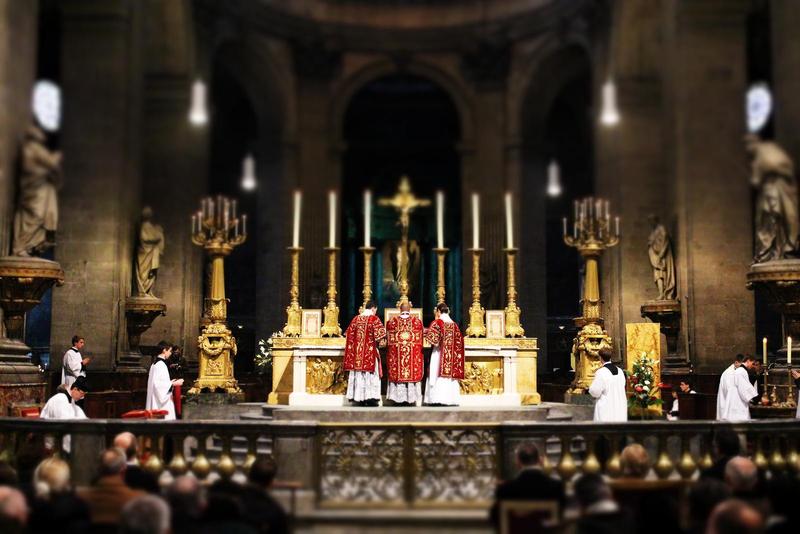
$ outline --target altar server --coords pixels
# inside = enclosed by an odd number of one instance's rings
[[[749,380],[748,369],[753,367],[754,359],[748,356],[738,365],[739,358],[722,373],[720,380],[717,397],[717,420],[726,421],[743,421],[750,420],[749,404],[752,399],[758,396],[758,392]]]
[[[346,338],[345,352],[343,360],[343,367],[348,373],[347,399],[361,404],[375,406],[379,404],[381,396],[381,383],[382,371],[378,347],[379,343],[385,343],[386,329],[376,314],[377,308],[375,302],[370,300],[366,304],[364,311],[353,319],[345,332]]]
[[[596,399],[593,421],[613,422],[627,421],[627,411],[626,376],[620,368],[611,362],[612,352],[608,347],[599,350],[599,355],[604,364],[596,371],[594,379],[589,389],[589,394]]]
[[[91,359],[87,357],[85,359],[80,352],[85,345],[85,341],[83,337],[76,335],[72,339],[72,344],[71,348],[67,350],[63,356],[62,363],[62,368],[61,383],[69,387],[79,377],[86,377],[86,373],[85,368]]]
[[[401,316],[392,317],[386,324],[388,347],[387,359],[389,374],[389,380],[386,398],[398,404],[416,405],[422,403],[422,394],[421,383],[423,376],[424,361],[422,352],[424,327],[420,319],[411,315],[411,302],[402,302],[400,306]]]
[[[47,402],[40,413],[40,419],[57,419],[61,420],[74,419],[86,419],[87,417],[84,412],[76,403],[83,399],[89,388],[85,377],[78,377],[70,386],[60,385],[57,390],[56,394],[51,397]],[[71,448],[71,439],[69,435],[65,435],[62,442],[65,453],[69,453]],[[52,445],[52,441],[49,437],[47,443],[50,448]]]
[[[183,385],[183,379],[170,379],[169,370],[167,359],[171,356],[172,350],[172,346],[164,341],[161,341],[158,346],[160,352],[150,367],[148,379],[146,402],[146,409],[151,410],[167,410],[167,415],[163,418],[166,420],[176,420],[176,413],[172,395],[173,387]]]
[[[464,345],[463,338],[458,326],[449,316],[449,307],[444,303],[439,303],[434,310],[435,318],[424,335],[433,347],[429,369],[429,375],[426,385],[424,399],[426,404],[458,406],[460,402],[460,380],[464,378],[465,362]]]

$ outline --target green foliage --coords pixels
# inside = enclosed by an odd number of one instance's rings
[[[639,358],[634,362],[632,372],[629,381],[631,393],[628,400],[629,408],[637,408],[644,410],[652,406],[658,406],[662,404],[662,400],[656,396],[662,384],[656,384],[654,368],[658,364],[658,360],[649,357],[643,352]]]

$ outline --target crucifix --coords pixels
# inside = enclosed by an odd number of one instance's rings
[[[382,206],[391,206],[400,214],[398,224],[401,228],[401,242],[399,253],[397,279],[400,298],[396,304],[399,308],[401,303],[408,302],[408,265],[409,261],[408,246],[408,233],[410,222],[410,215],[413,210],[419,207],[427,207],[431,204],[430,199],[418,198],[413,194],[408,176],[403,175],[400,179],[398,190],[393,197],[379,199],[378,204]]]

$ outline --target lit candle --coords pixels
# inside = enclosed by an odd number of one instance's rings
[[[473,193],[471,197],[472,209],[473,231],[473,249],[479,249],[479,197],[477,193]]]
[[[302,195],[301,191],[294,191],[294,202],[293,225],[293,231],[292,248],[299,248],[300,222]],[[245,228],[247,223],[243,223]],[[242,233],[247,233],[244,229]]]
[[[507,248],[513,248],[513,227],[512,204],[511,192],[506,192],[505,197],[506,224],[507,236]]]
[[[574,218],[576,222],[579,218],[579,204],[578,200],[575,200],[574,203]]]
[[[364,247],[369,249],[371,240],[371,190],[365,190],[363,195],[364,209]]]
[[[210,227],[213,227],[215,223],[215,214],[214,207],[215,209],[213,198],[212,200],[209,196],[208,201],[208,207],[209,211],[208,218],[209,222],[208,223]]]
[[[619,216],[615,217],[615,233],[618,238],[620,233],[619,228]]]
[[[329,248],[335,248],[336,221],[336,192],[330,191],[328,196],[329,202]]]
[[[788,336],[787,341],[787,365],[791,365],[792,359],[791,361],[792,347],[792,338]]]
[[[197,218],[196,214],[193,214],[191,217],[192,233],[195,234],[197,233],[196,227],[197,225]]]
[[[444,248],[444,233],[443,229],[444,207],[444,193],[441,191],[437,191],[436,196],[436,211],[437,233],[437,248],[441,249]]]
[[[227,197],[224,201],[223,218],[223,231],[227,234],[229,227],[229,221],[230,203]]]
[[[247,216],[245,213],[242,217],[243,228],[242,229],[242,235],[245,236],[247,235],[247,225],[246,227],[247,220]]]
[[[563,226],[563,235],[566,236],[567,234],[567,218],[565,217],[564,216],[562,220]]]
[[[578,237],[578,223],[576,220],[573,224],[573,236],[576,240]]]
[[[235,219],[234,232],[235,237],[238,237],[239,235],[239,219]]]
[[[762,341],[763,347],[763,363],[764,367],[767,367],[768,363],[767,352],[767,339],[765,336]]]

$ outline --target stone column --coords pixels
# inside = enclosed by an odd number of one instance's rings
[[[797,97],[800,92],[800,42],[797,38],[797,29],[800,22],[800,11],[796,2],[789,0],[772,0],[769,5],[771,15],[772,49],[772,71],[774,103],[775,140],[786,149],[795,162],[800,161],[800,139],[796,134],[800,125],[800,101]]]
[[[60,4],[62,12],[62,79],[64,102],[62,145],[64,153],[64,185],[60,196],[61,216],[57,237],[56,259],[65,270],[67,282],[53,297],[52,348],[55,368],[60,364],[60,356],[69,345],[71,336],[78,333],[86,337],[86,353],[94,357],[90,370],[111,369],[124,336],[124,298],[130,292],[134,227],[140,203],[140,127],[141,107],[140,16],[142,4],[126,0],[66,0]]]
[[[693,2],[667,3],[664,16],[675,23],[665,24],[665,47],[668,71],[670,140],[665,144],[674,162],[674,201],[678,232],[676,236],[678,285],[685,299],[684,328],[693,362],[700,371],[718,372],[737,352],[752,352],[755,348],[753,295],[745,287],[746,274],[752,258],[752,207],[742,139],[746,129],[742,103],[746,85],[745,16],[750,3],[744,0],[698,0]]]

